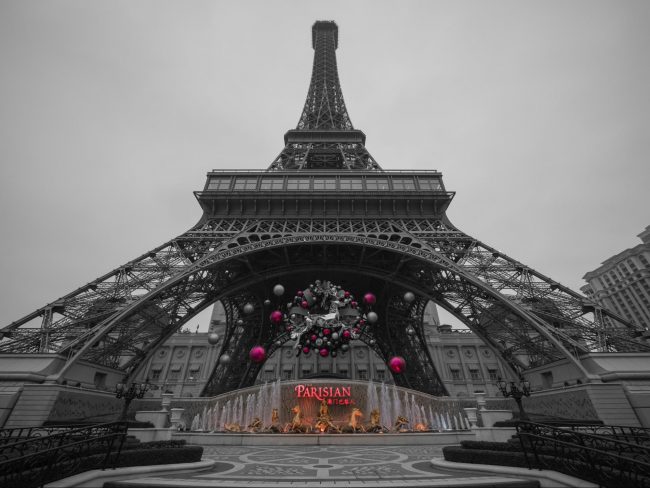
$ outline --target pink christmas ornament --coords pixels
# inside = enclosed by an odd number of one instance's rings
[[[325,348],[321,348],[319,352],[320,356],[325,357],[327,357],[329,354],[329,350]]]
[[[276,310],[272,312],[271,313],[269,317],[272,324],[276,325],[280,324],[283,318],[283,315],[281,311],[277,310]]]
[[[330,335],[331,332],[329,328],[325,328],[324,330],[323,328],[323,335],[327,336]]]
[[[388,365],[392,372],[396,374],[399,374],[404,372],[406,368],[406,361],[400,356],[394,356],[389,359]]]
[[[368,305],[374,305],[376,302],[376,296],[372,293],[369,292],[365,294],[363,299],[365,304]]]
[[[350,304],[352,308],[356,308],[358,305],[359,304],[355,301],[352,301]]]
[[[259,363],[264,361],[266,357],[266,352],[263,346],[255,346],[249,351],[249,356],[252,361],[256,363]]]
[[[310,339],[311,339],[312,342],[315,342],[317,340],[318,336],[316,334],[312,334]]]
[[[301,303],[301,307],[304,309],[310,308],[309,307],[309,303],[305,300],[304,299]]]
[[[350,292],[349,291],[345,291],[344,293],[344,297],[347,298],[351,297],[350,296]]]
[[[299,290],[299,292],[298,290],[296,294],[298,297],[302,297],[304,295],[303,291]]]
[[[304,354],[309,354],[309,353],[311,349],[309,347],[305,346],[302,350]]]
[[[349,339],[351,336],[351,334],[349,330],[344,330],[342,333],[342,337],[345,339]]]

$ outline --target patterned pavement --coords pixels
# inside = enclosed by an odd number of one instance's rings
[[[383,486],[402,487],[488,487],[533,488],[539,486],[537,482],[497,475],[493,476],[445,470],[431,466],[430,459],[442,456],[441,447],[437,446],[287,446],[269,447],[205,446],[203,459],[218,461],[211,470],[199,472],[148,477],[109,483],[105,486],[118,488],[137,487],[250,487],[294,487],[298,486],[341,487]]]

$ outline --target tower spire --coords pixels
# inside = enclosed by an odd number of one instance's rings
[[[299,130],[352,130],[353,127],[346,109],[338,76],[336,57],[335,51],[338,46],[338,27],[334,21],[317,21],[312,28],[312,44],[314,51],[314,57],[312,74],[306,101],[297,128]]]
[[[312,75],[305,104],[296,129],[288,131],[284,136],[285,146],[283,150],[270,166],[268,171],[315,169],[340,170],[363,170],[382,171],[379,166],[365,148],[365,135],[362,131],[354,129],[345,105],[338,75],[336,57],[336,50],[338,46],[338,27],[334,21],[316,21],[312,27],[312,45],[314,49],[314,57]]]

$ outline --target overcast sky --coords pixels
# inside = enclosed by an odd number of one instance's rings
[[[203,188],[206,172],[212,168],[266,168],[283,147],[283,132],[296,126],[306,95],[312,64],[311,26],[315,20],[335,20],[339,26],[338,73],[352,123],[367,134],[367,148],[384,169],[439,169],[448,190],[457,192],[447,214],[457,227],[577,291],[584,275],[610,256],[639,243],[637,236],[650,222],[650,1],[356,1],[70,1],[0,0],[0,274],[0,325],[5,325],[190,228],[201,216],[192,192]]]

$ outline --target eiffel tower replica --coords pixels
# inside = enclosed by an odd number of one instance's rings
[[[566,358],[588,381],[601,381],[580,359],[590,351],[613,352],[650,351],[640,329],[548,277],[457,229],[444,214],[455,193],[447,191],[439,171],[384,171],[365,148],[366,134],[354,128],[345,105],[337,71],[338,28],[334,22],[318,21],[312,27],[313,69],[307,97],[297,127],[284,135],[284,148],[265,171],[215,170],[208,173],[205,187],[194,194],[204,213],[197,224],[183,234],[130,261],[0,330],[0,353],[27,355],[52,354],[62,358],[61,366],[47,381],[62,383],[77,362],[109,368],[133,379],[159,346],[196,315],[219,300],[223,305],[227,316],[218,362],[202,394],[207,396],[253,385],[262,366],[249,360],[249,350],[255,345],[264,345],[269,356],[291,337],[268,322],[273,285],[280,283],[288,290],[298,290],[317,279],[328,279],[357,292],[373,291],[377,298],[378,323],[363,330],[360,338],[385,360],[397,354],[406,360],[406,372],[394,376],[395,384],[436,395],[447,393],[426,346],[422,320],[426,304],[431,300],[455,316],[484,341],[516,375]],[[404,300],[409,291],[416,298]]]

